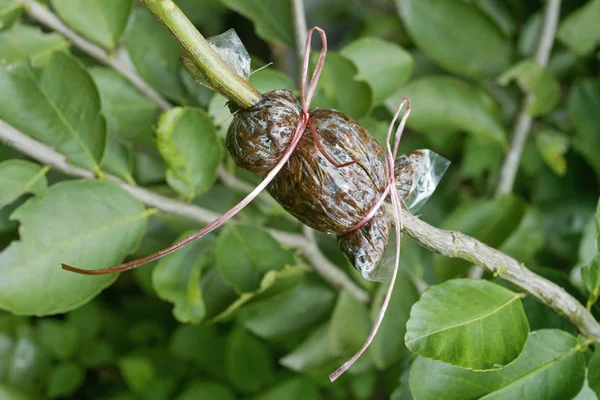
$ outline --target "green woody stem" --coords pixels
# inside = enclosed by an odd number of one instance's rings
[[[187,18],[172,0],[140,0],[143,5],[164,25],[179,43],[187,54],[194,62],[203,74],[209,84],[218,92],[244,108],[252,106],[262,99],[262,95],[246,81],[234,73]]]

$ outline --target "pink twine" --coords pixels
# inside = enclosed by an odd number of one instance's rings
[[[294,133],[290,144],[277,164],[257,187],[235,206],[199,231],[193,234],[180,242],[149,256],[116,266],[97,270],[88,270],[62,264],[63,269],[81,274],[92,275],[102,275],[126,271],[163,257],[172,253],[218,228],[234,216],[258,196],[276,176],[288,161],[298,145],[307,127],[310,126],[311,132],[320,151],[332,164],[340,167],[354,163],[355,161],[338,165],[324,150],[320,145],[317,134],[308,112],[324,63],[327,51],[327,44],[325,32],[321,28],[313,27],[308,33],[305,48],[305,55],[303,63],[301,95],[302,99],[302,110],[299,122]],[[391,281],[380,311],[369,335],[360,350],[337,370],[329,376],[332,382],[347,370],[364,352],[372,342],[382,322],[391,297],[399,266],[402,217],[401,201],[395,188],[394,161],[396,157],[401,136],[407,119],[410,113],[410,102],[409,98],[404,98],[394,116],[387,133],[387,152],[388,184],[381,196],[371,210],[354,227],[343,233],[348,233],[359,229],[371,219],[383,204],[389,193],[394,212],[396,236],[396,257]],[[322,41],[322,47],[314,73],[306,90],[310,52],[310,43],[312,35],[315,30],[319,33]],[[406,103],[407,109],[396,132],[393,149],[390,144],[394,124]]]

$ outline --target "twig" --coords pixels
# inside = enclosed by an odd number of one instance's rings
[[[303,0],[292,0],[293,14],[294,30],[296,45],[296,50],[298,70],[298,83],[301,83],[302,68],[302,64],[304,56],[304,49],[306,41],[307,30],[307,26],[304,2]]]
[[[114,69],[126,77],[137,90],[157,104],[163,112],[169,109],[173,106],[142,79],[130,65],[131,64],[126,53],[122,50],[118,52],[115,58],[109,56],[106,50],[88,41],[66,26],[59,18],[43,5],[34,0],[20,0],[25,6],[28,15],[45,26],[60,33],[68,39],[77,47],[97,60],[106,65]]]
[[[496,195],[507,194],[511,192],[514,184],[524,146],[526,140],[532,124],[532,118],[526,111],[528,107],[534,100],[534,96],[529,93],[524,96],[519,113],[515,122],[511,140],[510,149],[504,160],[500,173],[499,183],[497,188]],[[538,64],[543,67],[547,66],[550,54],[554,41],[560,10],[561,0],[548,0],[545,8],[543,25],[542,30],[535,54],[535,59]]]
[[[473,238],[458,232],[441,230],[432,226],[413,216],[406,216],[404,220],[403,233],[422,246],[430,250],[447,257],[460,258],[481,266],[500,278],[512,283],[519,288],[535,297],[541,302],[567,318],[574,324],[583,335],[600,341],[600,325],[581,303],[556,284],[532,272],[512,258],[505,254],[488,246]]]
[[[305,256],[312,264],[314,270],[334,287],[343,289],[348,291],[358,300],[362,302],[369,302],[369,297],[367,293],[332,264],[325,257],[312,241],[308,240],[302,235],[270,229],[267,231],[281,244],[291,247],[301,249]],[[31,138],[0,119],[0,142],[3,142],[24,154],[65,174],[76,177],[91,179],[97,178],[93,172],[73,166],[67,163],[65,156],[50,147]],[[219,217],[217,213],[164,196],[159,195],[142,187],[131,185],[112,175],[104,174],[104,179],[114,182],[133,196],[148,206],[157,208],[165,212],[175,214],[203,224],[209,223]]]

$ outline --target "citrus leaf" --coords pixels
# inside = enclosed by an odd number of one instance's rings
[[[103,110],[111,129],[118,137],[154,146],[153,137],[153,127],[157,118],[157,106],[150,100],[141,94],[121,75],[107,68],[93,67],[89,71],[97,86],[101,97]]]
[[[228,387],[215,382],[205,381],[195,381],[186,386],[181,395],[180,394],[175,400],[236,400],[237,398],[234,392]]]
[[[209,189],[216,180],[218,167],[221,162],[224,152],[211,119],[204,111],[198,108],[186,107],[177,107],[163,113],[158,122],[158,126],[156,130],[157,140],[157,147],[167,165],[167,183],[187,200],[191,200]]]
[[[341,356],[356,351],[361,347],[369,333],[371,325],[369,316],[369,312],[365,304],[361,303],[346,291],[342,291],[339,296],[330,320],[330,325],[328,335],[329,342],[328,347],[330,355]]]
[[[0,117],[17,129],[39,140],[48,144],[67,156],[68,161],[72,164],[99,172],[99,164],[105,150],[107,129],[106,122],[101,112],[101,104],[99,95],[93,80],[79,61],[63,53],[55,52],[39,81],[36,77],[35,71],[26,66],[10,70],[0,67],[0,90],[3,94],[0,98]]]
[[[581,273],[583,283],[590,296],[588,302],[588,306],[593,305],[597,300],[600,295],[600,255],[596,255],[596,257],[589,263],[582,268]]]
[[[133,63],[140,76],[162,94],[170,99],[178,102],[185,98],[185,89],[179,75],[181,67],[179,59],[184,53],[175,40],[155,18],[143,7],[135,7],[133,14],[133,19],[124,37],[124,42]]]
[[[261,285],[262,276],[271,270],[282,270],[285,265],[294,265],[294,258],[291,252],[282,248],[278,242],[267,233],[253,226],[245,225],[230,225],[219,235],[216,246],[216,263],[225,281],[240,293],[252,292],[258,289]]]
[[[567,165],[565,156],[569,148],[569,137],[565,134],[559,131],[549,127],[545,127],[536,132],[535,138],[537,148],[542,158],[550,169],[558,175],[563,175],[566,173]]]
[[[144,206],[115,184],[97,181],[69,181],[52,186],[43,199],[30,199],[11,216],[21,222],[20,240],[13,243],[0,254],[0,307],[17,314],[44,315],[65,312],[80,306],[96,295],[116,279],[115,275],[89,277],[65,271],[60,268],[61,263],[95,269],[118,264],[137,247],[146,226],[146,219],[149,212],[144,210]]]
[[[536,253],[543,248],[545,239],[545,218],[542,212],[537,208],[532,205],[528,205],[523,216],[518,225],[514,230],[502,243],[498,248],[502,252],[509,255],[523,263],[527,263],[532,260]]]
[[[499,78],[499,82],[503,85],[507,85],[511,80],[516,80],[523,90],[525,90],[533,96],[533,101],[527,104],[526,110],[529,115],[534,116],[539,116],[547,114],[557,105],[560,94],[560,85],[550,71],[540,65],[535,60],[529,59],[520,62],[505,72]]]
[[[584,5],[577,9],[566,17],[561,23],[557,33],[557,38],[571,50],[579,56],[584,56],[592,52],[596,46],[600,41],[600,26],[598,23],[598,15],[600,15],[600,0],[594,0],[583,3]]]
[[[24,8],[24,6],[22,3],[15,0],[0,0],[0,31],[2,31],[11,28],[14,23],[20,18]]]
[[[421,298],[412,308],[405,338],[406,345],[411,352],[429,358],[441,361],[467,369],[482,370],[498,369],[512,362],[523,350],[529,329],[527,319],[520,300],[523,296],[512,292],[500,286],[484,280],[466,279],[448,281],[431,287],[423,293]]]
[[[213,323],[221,320],[228,319],[244,305],[254,300],[269,297],[270,294],[283,292],[296,285],[302,278],[307,268],[301,265],[292,267],[287,266],[280,270],[272,270],[267,272],[262,279],[258,289],[252,292],[243,293],[224,310],[210,320],[209,323]]]
[[[298,372],[308,372],[326,365],[336,359],[329,353],[329,341],[328,334],[330,326],[329,321],[316,329],[302,342],[292,351],[279,360],[280,364],[291,370]]]
[[[577,348],[577,340],[567,332],[556,330],[541,330],[530,333],[521,356],[513,363],[499,370],[483,372],[470,371],[433,360],[418,357],[411,367],[410,386],[415,398],[422,400],[430,400],[442,398],[446,400],[509,399],[535,400],[539,399],[558,400],[573,398],[581,389],[585,376],[585,360],[583,355]]]
[[[373,103],[377,105],[381,103],[397,91],[401,86],[410,76],[413,70],[413,60],[411,54],[395,43],[386,41],[375,37],[363,37],[345,46],[339,53],[345,57],[351,60],[358,69],[358,73],[354,79],[365,81],[371,88],[373,95]]]
[[[465,2],[449,2],[445,0],[395,0],[398,10],[408,32],[419,48],[447,70],[457,74],[478,78],[494,77],[510,66],[510,46],[508,40],[504,38],[499,28],[492,23],[476,5]]]
[[[118,43],[126,27],[133,4],[131,1],[123,0],[88,0],[84,1],[74,0],[51,0],[51,5],[58,15],[69,27],[78,32],[91,41],[110,50],[114,49]]]
[[[50,354],[57,359],[65,361],[71,359],[75,354],[78,349],[79,343],[79,333],[76,326],[67,322],[54,319],[42,319],[36,327],[38,340],[43,348]]]
[[[85,370],[81,365],[71,362],[57,364],[50,371],[47,394],[49,398],[57,398],[70,397],[83,385],[85,376]]]
[[[214,236],[207,236],[160,260],[152,272],[152,283],[159,297],[174,304],[173,314],[178,321],[186,323],[198,323],[202,321],[207,313],[200,287],[200,280],[204,267],[213,262],[214,256],[213,252],[215,241]],[[181,235],[175,242],[179,242],[194,233],[190,231]]]
[[[252,21],[255,25],[257,34],[263,39],[269,42],[274,42],[282,44],[290,48],[294,48],[294,39],[291,3],[287,1],[273,0],[221,0],[227,7],[243,15]]]
[[[588,363],[588,373],[587,378],[589,386],[594,392],[596,395],[600,396],[600,349],[596,348]]]
[[[259,396],[254,400],[278,400],[282,399],[291,400],[303,400],[307,399],[316,400],[322,399],[318,386],[313,381],[306,377],[295,377],[277,384],[276,386],[272,388],[267,392]]]
[[[303,282],[290,289],[279,294],[246,306],[241,310],[239,319],[245,327],[259,337],[266,339],[274,339],[306,329],[325,318],[333,308],[334,298],[334,292],[328,288],[321,285],[309,282]]]
[[[35,67],[45,66],[54,52],[59,51],[68,52],[69,44],[62,36],[56,33],[44,33],[38,28],[20,24],[16,24],[12,29],[0,33],[0,64],[5,64],[12,65],[22,63],[29,59]]]
[[[113,132],[110,132],[108,136],[108,143],[101,165],[102,170],[119,177],[129,183],[134,184],[134,178],[132,177],[134,164],[132,145],[123,141],[116,137]]]
[[[327,57],[311,107],[315,107],[332,108],[343,112],[355,119],[359,119],[369,114],[371,110],[373,101],[373,95],[368,84],[357,79],[358,70],[354,63],[340,54],[329,50]],[[316,55],[312,58],[313,66],[316,65]]]
[[[597,111],[600,107],[600,79],[591,79],[587,78],[575,83],[570,89],[568,101],[568,109],[570,117],[576,130],[576,135],[572,144],[578,152],[583,155],[589,164],[594,168],[596,174],[600,179],[600,158],[597,156],[600,151],[600,137],[597,135],[600,130],[600,115]]]
[[[23,160],[9,160],[4,162],[0,163],[0,208],[1,208],[11,203],[26,193],[31,193],[37,196],[43,196],[47,189],[47,181],[45,175],[49,167],[42,167],[35,163]]]
[[[454,77],[438,76],[427,76],[413,81],[399,91],[398,95],[388,100],[386,104],[390,110],[395,111],[402,98],[406,96],[411,99],[412,111],[410,117],[407,121],[408,126],[420,132],[440,134],[446,134],[460,132],[467,132],[483,140],[494,141],[502,144],[506,143],[506,133],[497,113],[497,107],[489,96],[483,90]]]
[[[245,393],[255,393],[273,382],[275,377],[273,367],[273,362],[269,348],[259,340],[251,335],[246,330],[239,328],[235,328],[229,337],[227,343],[225,355],[225,363],[228,378],[232,385],[239,391]]]

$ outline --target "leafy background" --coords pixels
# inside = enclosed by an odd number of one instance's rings
[[[222,230],[161,261],[118,277],[85,277],[61,271],[60,262],[99,268],[151,253],[198,229],[198,224],[148,208],[114,184],[100,180],[74,180],[0,144],[0,309],[0,394],[0,398],[218,399],[454,399],[499,398],[596,399],[600,389],[600,357],[563,317],[488,275],[484,280],[460,279],[478,272],[465,262],[433,255],[407,241],[403,243],[402,269],[386,319],[372,347],[348,373],[332,385],[326,376],[362,345],[382,301],[386,286],[363,281],[341,256],[332,238],[318,236],[319,244],[328,257],[373,295],[369,306],[333,288],[310,271],[301,254],[276,242],[263,228],[297,231],[281,209],[259,199]],[[532,62],[545,4],[535,0],[361,0],[306,1],[308,22],[327,30],[330,49],[313,106],[334,107],[357,119],[380,141],[401,96],[410,96],[414,107],[401,149],[431,148],[453,162],[432,199],[421,211],[422,217],[436,226],[462,231],[517,258],[600,313],[594,304],[600,292],[599,217],[595,216],[600,174],[599,0],[564,1],[553,52],[547,69]],[[77,49],[59,34],[40,27],[18,0],[0,0],[0,119],[64,154],[71,164],[132,183],[222,213],[243,196],[217,177],[218,166],[252,183],[257,178],[235,168],[222,146],[229,115],[223,98],[194,83],[180,65],[181,49],[141,5],[126,0],[50,0],[47,4],[68,27],[112,54],[125,49],[137,73],[176,107],[164,113],[120,75]],[[252,56],[254,70],[273,60],[274,65],[253,74],[249,81],[260,90],[297,87],[291,5],[280,0],[180,0],[176,1],[206,37],[234,27]],[[535,97],[525,111],[535,118],[519,169],[514,195],[492,196],[524,91]]]

